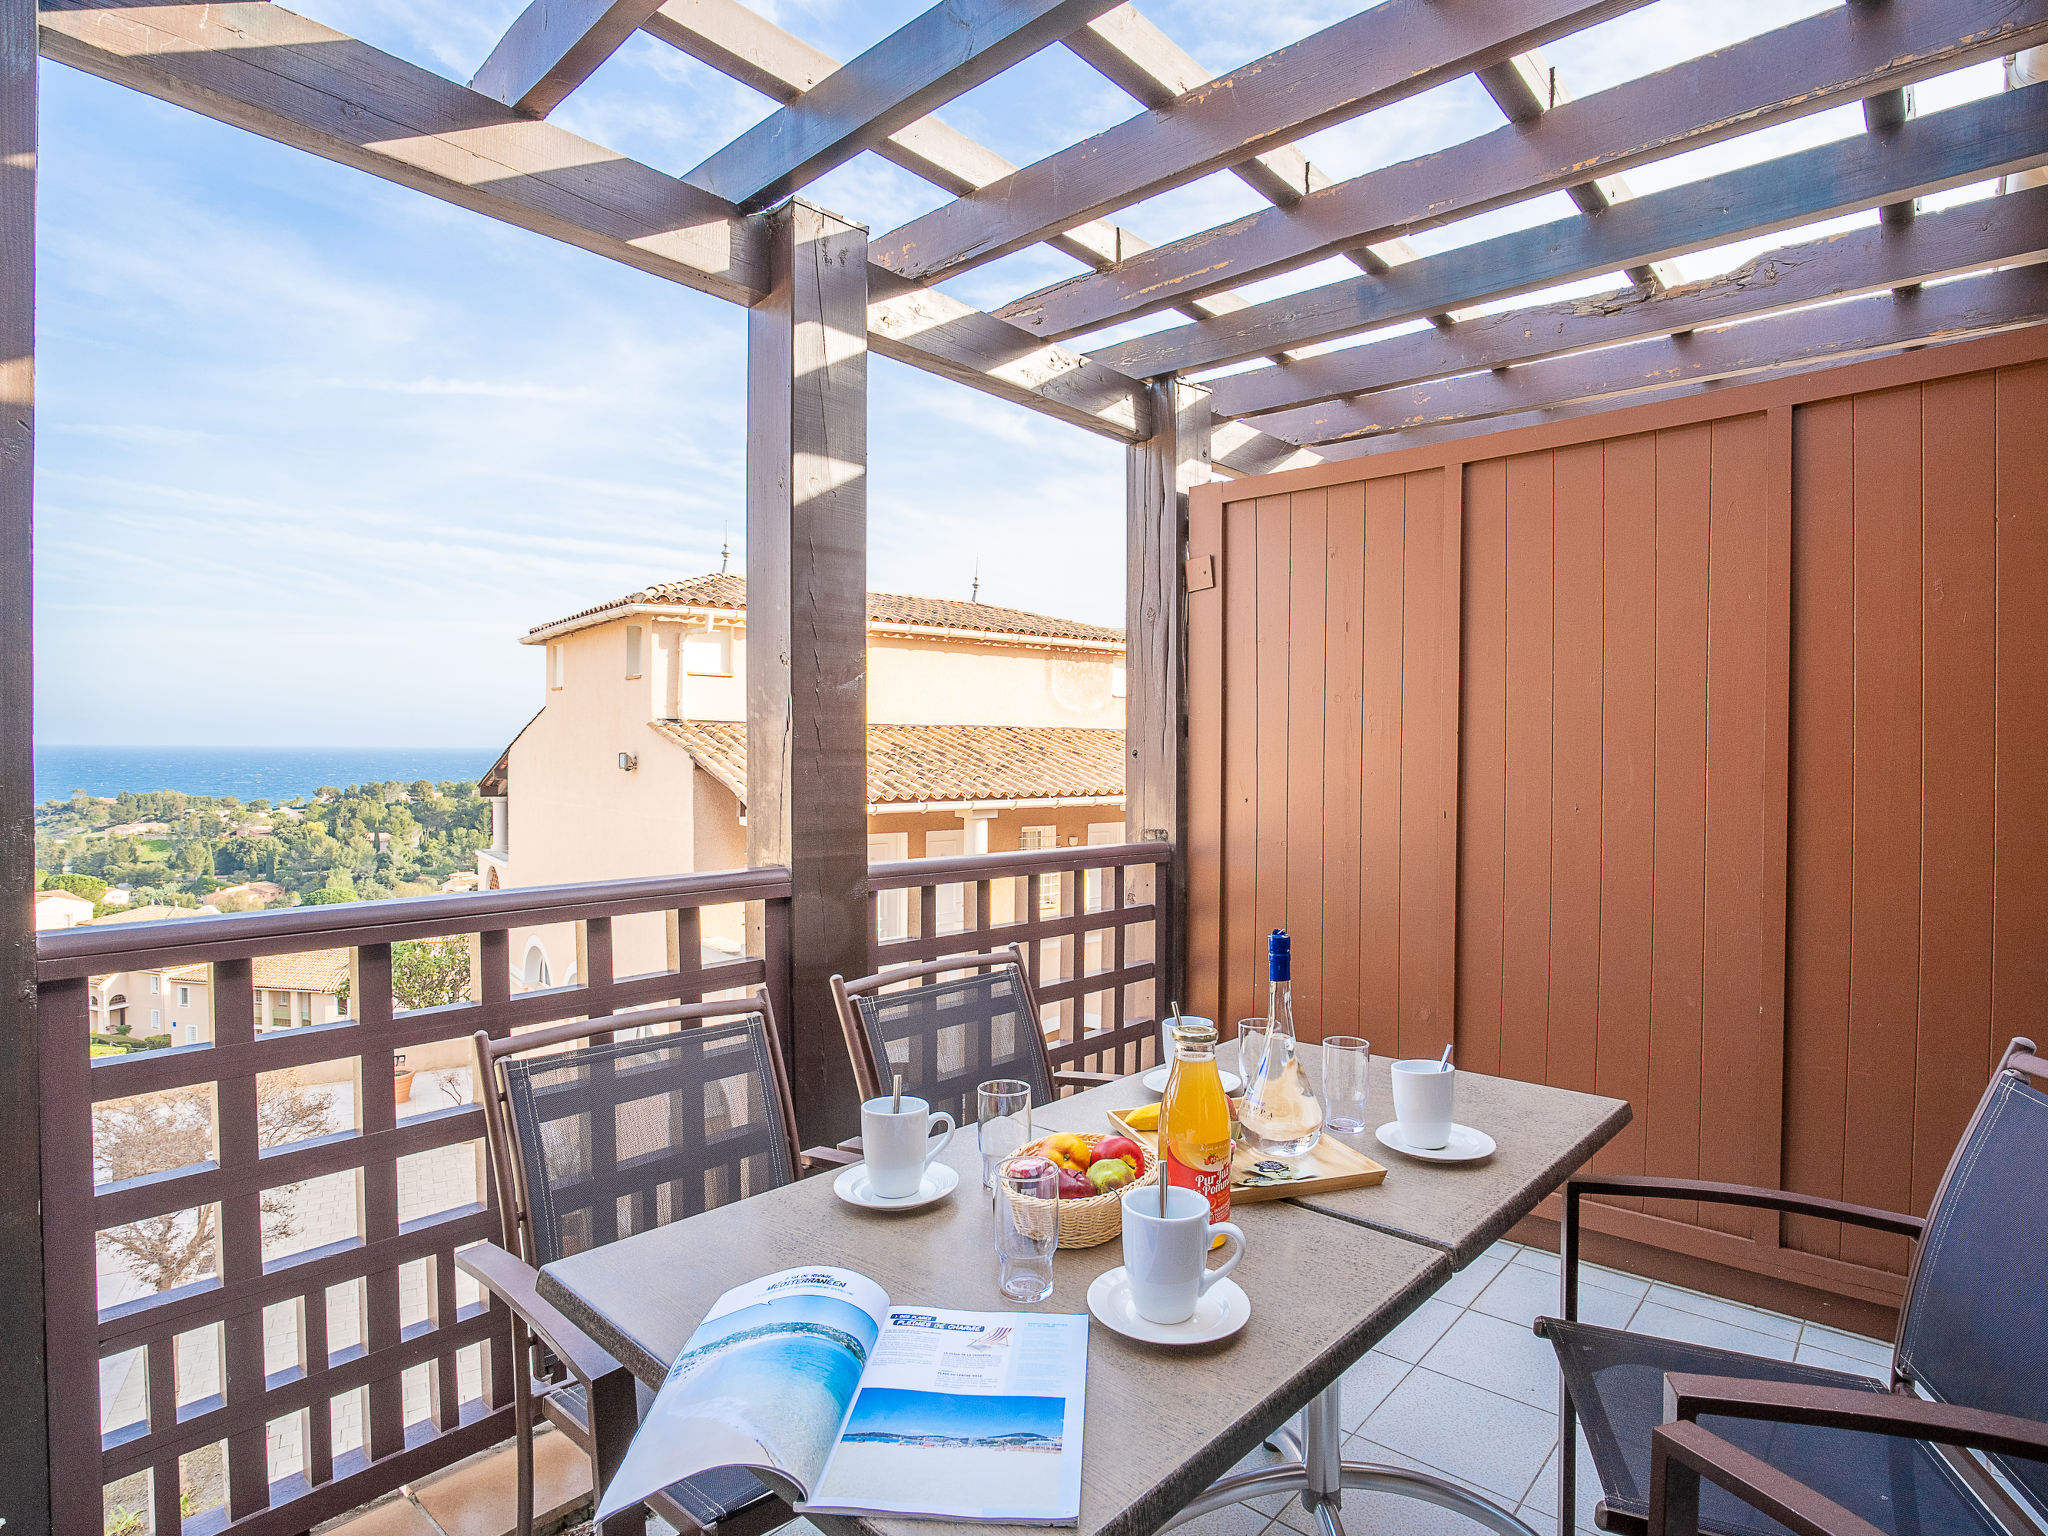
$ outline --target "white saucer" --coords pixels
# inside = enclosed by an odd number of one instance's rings
[[[1104,1325],[1128,1337],[1145,1342],[1179,1346],[1207,1343],[1229,1337],[1243,1327],[1250,1314],[1250,1299],[1236,1283],[1227,1277],[1217,1281],[1198,1301],[1194,1315],[1183,1323],[1168,1325],[1150,1322],[1139,1316],[1133,1302],[1126,1269],[1120,1265],[1097,1277],[1088,1290],[1087,1301],[1090,1312]]]
[[[1163,1095],[1171,1068],[1169,1063],[1150,1070],[1141,1078],[1142,1086],[1152,1093]],[[1243,1085],[1239,1075],[1226,1069],[1218,1068],[1226,1095],[1235,1095]]]
[[[1491,1156],[1496,1150],[1495,1140],[1484,1132],[1454,1123],[1445,1148],[1428,1149],[1411,1146],[1401,1138],[1398,1121],[1380,1125],[1374,1133],[1381,1144],[1393,1150],[1414,1158],[1438,1162],[1466,1162],[1479,1160]]]
[[[960,1177],[957,1171],[945,1163],[936,1161],[927,1166],[919,1189],[911,1195],[900,1197],[884,1197],[876,1195],[870,1186],[868,1169],[864,1163],[850,1165],[837,1175],[833,1184],[834,1192],[847,1203],[869,1209],[898,1211],[917,1209],[943,1199],[957,1187]]]

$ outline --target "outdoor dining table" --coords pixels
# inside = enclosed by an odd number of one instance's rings
[[[1252,1299],[1251,1317],[1239,1334],[1213,1344],[1176,1349],[1140,1344],[1100,1326],[1090,1330],[1079,1536],[1143,1536],[1227,1503],[1272,1494],[1301,1493],[1329,1536],[1341,1536],[1341,1488],[1379,1488],[1453,1508],[1509,1536],[1534,1536],[1521,1521],[1447,1482],[1405,1470],[1341,1463],[1340,1376],[1440,1286],[1455,1269],[1452,1247],[1291,1200],[1234,1206],[1247,1244],[1233,1277]],[[983,1190],[975,1127],[964,1127],[941,1156],[961,1175],[955,1194],[921,1210],[877,1213],[838,1200],[830,1176],[814,1177],[546,1265],[538,1291],[644,1383],[655,1387],[713,1300],[730,1287],[785,1268],[827,1262],[869,1275],[894,1303],[980,1310],[1016,1309],[996,1288],[992,1198]],[[1151,1099],[1133,1076],[1033,1109],[1035,1130],[1102,1130],[1105,1110]],[[1038,1310],[1085,1312],[1089,1282],[1121,1262],[1120,1244],[1057,1252],[1054,1293]],[[932,1536],[1028,1529],[869,1515],[856,1520],[812,1517],[836,1536]],[[1264,1441],[1285,1448],[1299,1460],[1231,1475],[1231,1469]],[[1501,1186],[1501,1198],[1531,1209],[1549,1190],[1532,1179]],[[1435,1181],[1460,1171],[1403,1164],[1385,1182]],[[1590,1124],[1619,1126],[1602,1099],[1581,1111]],[[1510,1139],[1495,1160],[1521,1161]],[[1554,1101],[1587,1097],[1537,1087]]]

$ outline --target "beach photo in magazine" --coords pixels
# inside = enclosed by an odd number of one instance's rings
[[[946,1505],[973,1505],[1020,1510],[1039,1504],[1056,1481],[1067,1405],[1062,1397],[969,1395],[871,1387],[860,1393],[834,1454],[830,1477],[831,1497],[852,1501],[879,1500],[898,1494],[915,1479],[922,1497]]]

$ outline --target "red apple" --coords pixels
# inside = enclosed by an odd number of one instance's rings
[[[1094,1155],[1096,1159],[1121,1158],[1129,1161],[1135,1170],[1142,1172],[1145,1165],[1144,1154],[1137,1142],[1125,1137],[1111,1136],[1096,1144]]]
[[[1058,1190],[1058,1197],[1062,1199],[1090,1197],[1098,1192],[1085,1174],[1062,1168],[1059,1173]]]

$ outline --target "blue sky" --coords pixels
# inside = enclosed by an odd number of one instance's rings
[[[38,728],[43,742],[461,745],[502,743],[539,703],[539,660],[515,640],[528,627],[649,582],[716,568],[725,525],[742,556],[744,313],[735,307],[53,65],[43,71],[38,460]],[[965,597],[978,560],[984,599],[1110,624],[1122,619],[1122,449],[1117,444],[878,358],[870,374],[870,581],[879,588]],[[770,109],[767,100],[642,35],[553,116],[571,130],[679,174]],[[1134,114],[1134,104],[1063,49],[1053,48],[943,110],[945,119],[1019,163]],[[1816,0],[1664,0],[1548,50],[1581,95],[1821,7]],[[517,0],[305,0],[304,13],[439,73],[466,81],[520,7]],[[1345,177],[1490,130],[1501,118],[1468,80],[1306,140],[1311,158]],[[1213,70],[1227,69],[1350,13],[1342,0],[1147,0],[1144,11]],[[938,192],[869,154],[832,173],[805,194],[882,232],[937,204]],[[779,0],[756,7],[837,58],[857,54],[916,11],[910,0]],[[1236,178],[1220,173],[1118,215],[1149,239],[1170,239],[1262,205]],[[1644,189],[1859,129],[1852,107],[1632,177]],[[987,308],[1079,268],[1040,246],[946,285]],[[1427,235],[1430,250],[1568,212],[1561,194]],[[1250,289],[1254,296],[1329,280],[1328,264]]]

